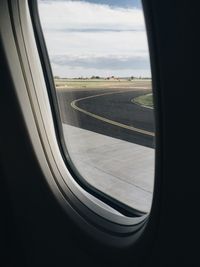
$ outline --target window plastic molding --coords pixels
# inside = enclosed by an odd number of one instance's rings
[[[31,19],[29,11],[28,1],[24,0],[13,0],[8,2],[3,0],[0,4],[6,12],[2,15],[1,20],[2,26],[5,30],[1,37],[3,42],[18,100],[32,145],[40,167],[49,186],[56,198],[65,210],[68,215],[85,231],[94,238],[104,243],[117,247],[125,247],[134,243],[142,235],[149,217],[149,214],[133,217],[129,217],[122,214],[84,190],[76,181],[72,176],[63,159],[58,142],[51,109],[42,67],[36,43]]]

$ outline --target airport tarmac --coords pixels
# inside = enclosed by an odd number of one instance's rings
[[[154,179],[154,149],[139,145],[115,138],[114,138],[76,127],[65,124],[63,124],[64,135],[70,155],[77,169],[87,181],[96,188],[126,204],[126,205],[145,212],[149,211],[151,204]]]

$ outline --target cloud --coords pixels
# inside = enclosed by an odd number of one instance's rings
[[[42,2],[39,4],[41,16],[42,23],[44,29],[55,29],[59,30],[66,29],[72,29],[76,30],[85,29],[97,29],[108,28],[114,30],[118,28],[128,30],[144,29],[144,21],[142,12],[140,9],[132,8],[116,8],[105,5],[96,4],[83,1],[50,1],[46,2]]]
[[[79,1],[84,2],[86,1],[91,3],[102,4],[116,7],[133,8],[133,7],[142,8],[141,0],[81,0]],[[52,0],[39,0],[40,2],[44,2],[48,3],[54,1]],[[59,0],[63,2],[69,1],[67,0]],[[76,0],[71,0],[74,1],[78,1]]]
[[[144,33],[140,31],[138,32],[123,31],[123,32],[112,31],[85,32],[60,32],[55,31],[53,34],[48,32],[47,31],[45,35],[50,55],[67,55],[92,56],[105,56],[109,55],[124,56],[124,57],[131,56],[148,56],[148,50],[147,46],[146,37]]]
[[[112,69],[113,70],[132,69],[132,70],[136,69],[140,69],[140,70],[149,68],[149,62],[147,58],[141,57],[122,57],[118,56],[118,57],[110,55],[106,57],[85,57],[66,55],[57,55],[59,56],[55,56],[51,57],[51,62],[56,65],[69,67],[74,68],[100,69],[104,70],[108,70]]]
[[[56,71],[56,75],[59,75],[59,72],[67,76],[82,76],[82,72],[91,77],[93,71],[100,71],[102,76],[104,68],[106,76],[109,70],[114,72],[118,71],[119,75],[126,75],[125,70],[137,69],[141,76],[147,73],[150,73],[148,49],[143,14],[141,9],[137,8],[129,8],[112,6],[99,4],[83,1],[39,1],[39,12],[48,50],[52,63],[53,71]],[[124,1],[116,1],[119,3]],[[66,71],[69,70],[69,75]]]
[[[110,6],[127,7],[131,8],[135,7],[140,8],[142,7],[141,2],[141,0],[86,0],[89,2],[101,4],[106,4]]]

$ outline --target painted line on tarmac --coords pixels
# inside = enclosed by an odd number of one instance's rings
[[[131,100],[132,103],[145,108],[153,110],[155,108],[150,106],[149,106],[138,103],[138,102],[134,99],[138,97],[135,97],[132,99]]]
[[[106,95],[121,93],[125,92],[124,91],[120,91],[118,92],[112,92],[100,94],[89,96],[82,98],[77,99],[71,102],[71,107],[78,111],[79,111],[89,116],[99,120],[110,124],[116,126],[126,129],[143,134],[150,136],[154,136],[156,135],[152,132],[148,131],[138,128],[121,123],[111,120],[93,113],[89,112],[88,111],[81,108],[77,106],[77,103],[81,101],[86,99],[98,97]]]

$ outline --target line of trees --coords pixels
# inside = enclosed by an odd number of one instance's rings
[[[116,80],[125,79],[122,77],[114,77],[116,76],[105,77],[107,78],[98,76],[92,75],[94,76],[92,76],[89,78],[80,77],[74,78],[69,78],[72,79],[84,80],[93,79],[107,79],[105,80],[116,79]],[[150,77],[146,77],[138,76],[140,77],[132,76],[130,77],[125,77],[130,81],[136,79],[151,79]],[[67,79],[67,77],[63,78],[62,78],[58,76],[54,76],[54,79]]]

